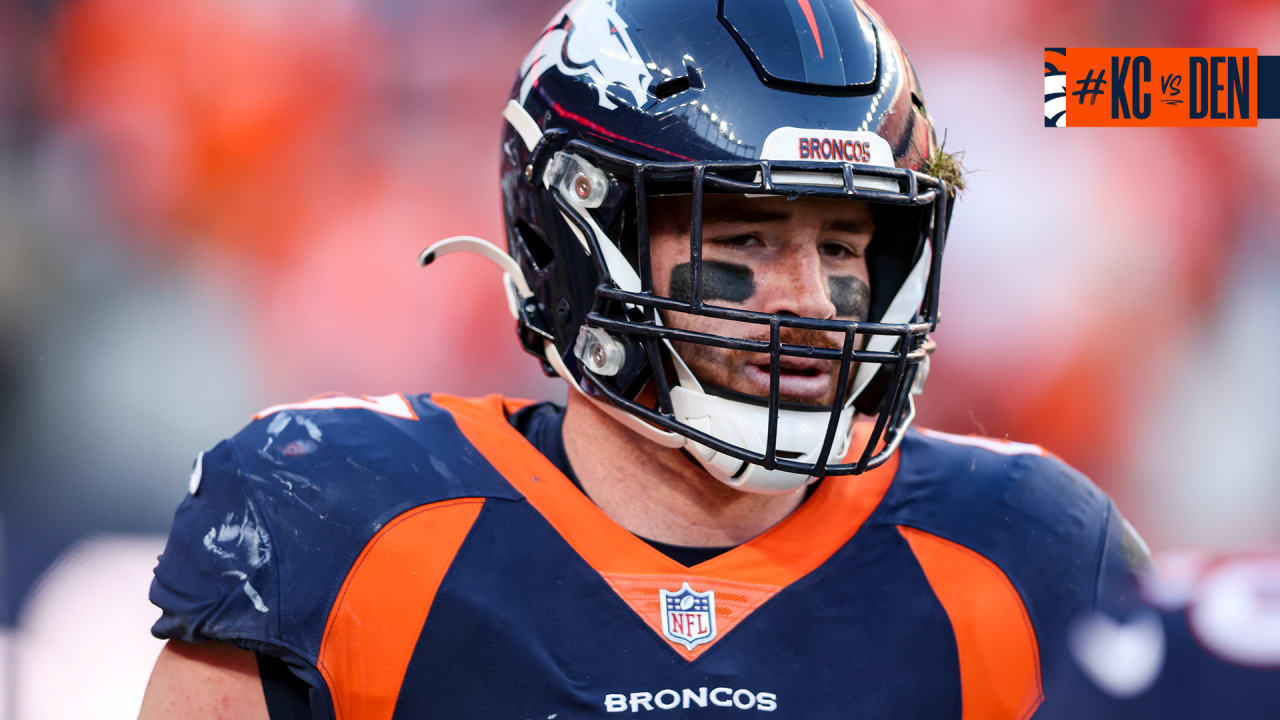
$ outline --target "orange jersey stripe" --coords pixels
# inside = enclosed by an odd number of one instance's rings
[[[1043,700],[1040,672],[1038,643],[1026,608],[1019,594],[1005,574],[991,561],[967,547],[914,528],[898,526],[899,532],[908,543],[948,616],[954,632],[959,656],[964,720],[1021,719],[1030,717]]]
[[[408,664],[440,584],[485,502],[480,498],[464,498],[413,508],[390,521],[369,541],[348,574],[331,611],[322,640],[318,666],[330,690],[337,720],[387,720],[392,716]]]

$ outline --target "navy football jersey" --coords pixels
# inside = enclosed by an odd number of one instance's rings
[[[1043,720],[1073,720],[1078,717],[1099,720],[1274,720],[1280,717],[1280,550],[1223,555],[1183,554],[1161,558],[1159,577],[1144,587],[1145,603],[1109,604],[1073,623],[1062,650],[1069,658],[1061,666],[1060,690],[1042,710]]]
[[[788,518],[752,540],[688,568],[611,521],[507,420],[523,403],[501,399],[394,395],[377,398],[332,397],[270,408],[241,432],[202,455],[156,571],[150,598],[164,613],[152,630],[157,637],[223,641],[278,658],[308,685],[317,718],[560,718],[610,716],[750,717],[763,712],[789,717],[1026,718],[1035,712],[1057,672],[1045,644],[1065,634],[1067,623],[1128,583],[1145,558],[1140,544],[1109,499],[1081,475],[1032,446],[913,429],[887,464],[856,477],[830,477]]]

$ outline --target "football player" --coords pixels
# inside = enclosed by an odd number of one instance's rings
[[[1038,708],[1055,673],[1044,647],[1103,594],[1123,590],[1146,552],[1109,499],[1078,473],[1033,445],[911,429],[915,395],[923,388],[937,318],[941,263],[959,172],[937,143],[920,84],[901,46],[872,10],[851,0],[574,0],[550,21],[523,62],[505,109],[501,161],[507,251],[474,237],[450,238],[423,251],[422,264],[448,264],[452,252],[476,252],[500,265],[522,347],[570,385],[567,408],[491,396],[327,397],[266,409],[246,429],[201,455],[157,570],[151,598],[164,612],[152,632],[168,639],[148,688],[142,716],[551,718],[623,715],[842,717],[1025,718]]]
[[[1096,720],[1207,720],[1219,718],[1238,720],[1272,720],[1280,714],[1280,549],[1228,554],[1196,553],[1161,556],[1158,576],[1143,584],[1143,603],[1104,603],[1103,607],[1073,623],[1062,651],[1067,654],[1057,692],[1039,715],[1046,720],[1085,718]]]

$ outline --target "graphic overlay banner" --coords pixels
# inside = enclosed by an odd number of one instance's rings
[[[1255,48],[1045,48],[1045,127],[1168,127],[1172,126],[1235,127],[1256,126],[1259,119],[1280,117],[1280,56],[1259,56]]]

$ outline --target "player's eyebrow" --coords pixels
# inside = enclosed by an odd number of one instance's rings
[[[729,223],[743,223],[752,224],[761,223],[784,222],[791,218],[791,214],[781,212],[759,209],[738,209],[709,213],[706,217],[704,222]]]
[[[762,224],[785,222],[791,219],[792,215],[788,213],[762,209],[746,209],[742,210],[708,214],[705,223]],[[860,234],[872,232],[875,226],[870,222],[862,219],[836,219],[824,223],[825,229],[854,234]]]
[[[865,220],[857,219],[841,219],[830,221],[824,224],[826,229],[853,234],[861,234],[873,232],[874,228],[873,224]]]

